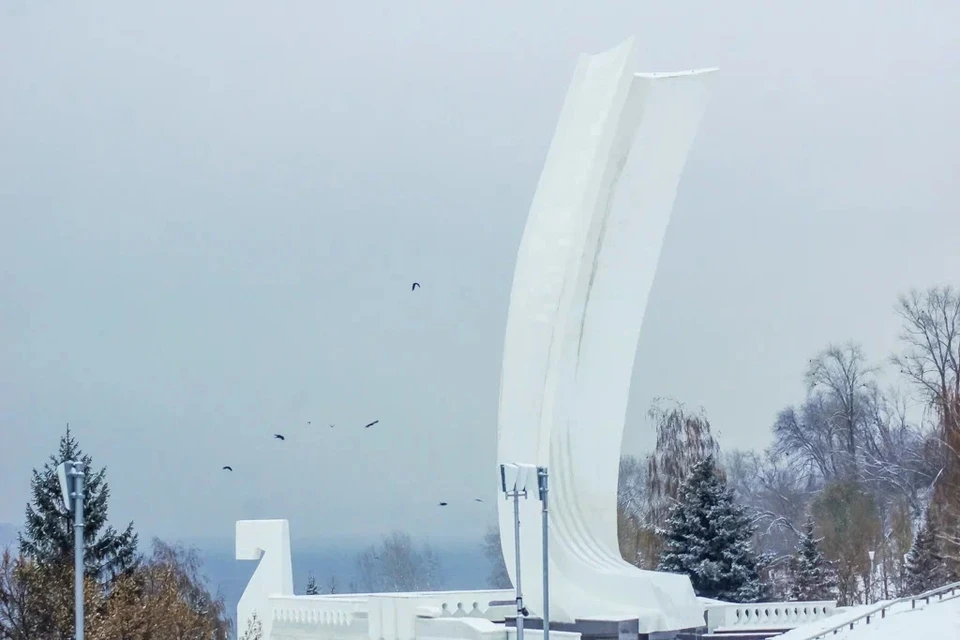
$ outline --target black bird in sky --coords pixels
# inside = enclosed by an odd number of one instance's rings
[[[474,501],[482,504],[483,500],[479,498],[475,498]]]
[[[446,502],[439,502],[439,506],[444,507],[442,506],[446,506],[449,504]]]
[[[380,421],[378,420],[374,420],[374,421],[367,424],[366,424],[364,428],[368,428],[375,425]]]
[[[230,471],[232,472],[233,470],[231,466],[225,466],[221,469],[225,470]]]
[[[334,428],[335,425],[334,424],[330,424],[329,426],[330,428]]]
[[[413,282],[411,289],[411,291],[413,291],[417,288],[421,286],[418,282]]]
[[[279,434],[274,434],[274,438],[282,441],[286,439],[285,438],[283,435]]]

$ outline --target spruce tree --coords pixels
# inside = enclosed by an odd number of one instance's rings
[[[315,577],[313,573],[311,572],[308,577],[305,593],[307,595],[318,595],[320,592],[320,590]]]
[[[940,552],[935,514],[928,510],[923,524],[918,531],[915,539],[906,559],[906,570],[905,589],[908,595],[917,595],[947,583],[949,578],[944,560]]]
[[[732,602],[758,602],[765,596],[765,589],[759,576],[758,558],[750,546],[754,528],[742,507],[736,503],[732,492],[717,469],[714,457],[710,455],[694,466],[689,476],[680,487],[677,502],[670,510],[666,529],[660,532],[666,544],[657,570],[687,574],[697,595]]]
[[[38,568],[72,566],[74,554],[74,534],[73,515],[66,510],[56,468],[66,460],[81,461],[85,465],[84,490],[84,558],[86,575],[96,581],[103,583],[111,582],[121,575],[131,572],[137,565],[139,558],[137,549],[138,537],[131,522],[122,533],[107,524],[107,509],[109,491],[104,468],[95,471],[90,456],[82,452],[68,426],[65,434],[61,437],[57,454],[53,455],[41,470],[34,469],[31,482],[32,502],[27,504],[24,529],[19,535],[20,553],[38,564]]]
[[[828,600],[835,597],[836,580],[831,567],[824,557],[819,547],[819,540],[814,537],[814,523],[812,517],[808,516],[804,525],[802,534],[798,543],[797,549],[790,562],[790,598],[795,601],[811,601]]]

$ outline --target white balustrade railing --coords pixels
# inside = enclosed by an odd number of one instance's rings
[[[836,609],[836,601],[815,601],[811,602],[792,602],[733,604],[705,604],[707,628],[709,632],[719,631],[777,629],[791,629],[804,624],[825,619],[833,615]]]
[[[390,640],[409,640],[415,637],[417,619],[429,619],[474,620],[481,623],[480,630],[489,630],[483,624],[502,617],[502,607],[492,606],[491,602],[510,600],[514,594],[508,590],[485,590],[481,591],[463,591],[302,596],[270,596],[269,601],[275,632],[294,625],[304,631],[325,629],[338,636],[368,636]],[[471,630],[470,624],[462,629]]]
[[[508,600],[513,601],[515,597],[515,592],[511,590],[480,590],[472,591],[429,592],[410,594],[381,594],[389,596],[391,595],[416,598],[418,615],[426,617],[459,617],[486,618],[492,607],[491,602]]]
[[[274,622],[322,626],[339,626],[343,627],[351,625],[361,613],[365,617],[367,607],[366,598],[340,598],[334,599],[323,596],[271,596],[269,600],[272,610],[272,618]]]

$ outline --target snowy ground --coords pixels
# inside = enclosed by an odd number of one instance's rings
[[[846,628],[835,635],[826,636],[831,640],[960,640],[960,594],[950,599],[939,602],[934,599],[929,605],[917,604],[917,609],[911,610],[910,602],[894,605],[884,620],[871,617],[871,625],[866,625],[863,620],[859,621],[853,630]],[[856,618],[873,606],[854,608],[835,615],[826,620],[803,626],[777,637],[777,640],[800,640],[808,638],[821,629],[827,629],[845,620]]]

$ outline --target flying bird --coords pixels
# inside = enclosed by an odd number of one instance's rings
[[[474,501],[482,504],[483,500],[479,498],[475,498]]]
[[[368,428],[375,425],[380,421],[378,420],[374,420],[374,421],[367,424],[366,424],[364,428]]]
[[[285,438],[283,435],[279,434],[274,434],[274,438],[282,441],[286,439]]]
[[[223,466],[223,470],[231,471],[231,472],[233,471],[232,467],[228,465],[229,466]]]
[[[439,502],[439,506],[444,507],[442,506],[446,506],[449,504],[446,502]]]
[[[421,286],[418,282],[413,282],[411,289],[411,291],[413,291],[417,288]]]
[[[330,424],[329,426],[330,428],[334,428],[335,425],[334,424]]]

